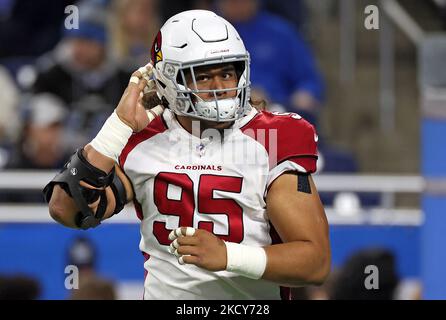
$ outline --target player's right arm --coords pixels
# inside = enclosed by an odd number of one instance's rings
[[[133,199],[133,193],[131,183],[116,163],[119,156],[132,133],[142,131],[154,117],[163,110],[158,107],[147,113],[141,99],[142,93],[148,85],[149,89],[151,84],[146,81],[146,75],[150,76],[151,68],[149,64],[145,69],[141,68],[133,74],[131,80],[122,97],[115,111],[105,123],[101,130],[92,142],[74,154],[64,168],[44,189],[45,197],[49,204],[49,211],[52,218],[58,222],[68,227],[86,229],[97,226],[100,222],[119,212],[125,204]]]
[[[49,212],[51,217],[57,222],[69,228],[79,228],[76,222],[76,218],[80,210],[71,196],[59,185],[55,185],[49,203]],[[116,204],[117,202],[115,193],[113,191],[112,187],[107,187],[105,190],[105,195],[107,200],[107,204],[104,215],[101,219],[101,221],[105,220],[113,216],[116,212]],[[115,167],[115,174],[125,188],[125,199],[123,196],[123,201],[127,203],[133,200],[133,189],[129,180],[117,164]],[[97,212],[99,203],[99,199],[89,204],[89,206],[95,215]],[[88,186],[94,188],[85,183],[80,183],[84,186]],[[85,149],[91,148],[91,146],[87,146]]]

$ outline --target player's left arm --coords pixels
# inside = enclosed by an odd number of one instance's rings
[[[331,259],[327,219],[314,182],[311,175],[292,172],[283,174],[273,182],[267,194],[267,212],[272,224],[284,243],[264,247],[267,257],[267,264],[262,278],[288,286],[296,286],[310,284],[321,284],[329,274]]]

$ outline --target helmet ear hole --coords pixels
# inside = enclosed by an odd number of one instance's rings
[[[190,76],[190,69],[188,68],[184,69],[180,69],[177,76],[176,81],[178,84],[182,84],[185,88],[187,87],[187,83],[185,83]],[[184,78],[183,80],[183,76],[184,74]]]
[[[243,61],[237,61],[233,63],[236,71],[238,81],[241,77],[245,70],[245,62]]]

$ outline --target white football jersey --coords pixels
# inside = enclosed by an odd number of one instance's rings
[[[269,186],[278,176],[287,171],[315,172],[316,168],[317,151],[316,146],[317,137],[313,127],[295,114],[274,114],[267,112],[259,112],[253,108],[249,114],[236,122],[231,129],[221,133],[215,130],[207,130],[201,139],[185,130],[170,110],[166,109],[163,115],[151,122],[147,128],[131,137],[120,158],[120,164],[131,181],[135,192],[135,207],[141,222],[141,237],[140,248],[145,258],[145,283],[144,299],[272,299],[289,298],[289,290],[267,280],[253,280],[227,271],[211,272],[192,265],[180,265],[176,257],[167,251],[170,244],[168,236],[172,229],[188,226],[208,230],[224,240],[251,246],[263,247],[281,241],[268,219],[265,198]]]

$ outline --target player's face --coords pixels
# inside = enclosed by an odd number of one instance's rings
[[[72,49],[72,53],[74,61],[77,67],[83,70],[92,70],[100,66],[104,60],[105,56],[105,51],[103,46],[97,42],[92,40],[77,38],[71,40]]]
[[[233,64],[223,64],[219,65],[215,65],[199,67],[195,69],[196,89],[201,90],[218,90],[236,88],[238,84],[238,79],[236,70]],[[227,91],[217,92],[217,99],[222,99],[235,98],[237,94],[237,89]],[[201,93],[197,95],[205,101],[214,101],[214,94],[210,92],[208,93]],[[195,89],[195,85],[192,77],[189,73],[186,77],[187,85],[190,89]]]
[[[233,64],[221,64],[219,65],[213,65],[200,67],[195,69],[196,88],[191,74],[187,74],[186,77],[187,86],[192,89],[203,90],[216,90],[236,88],[238,85],[238,79],[236,70]],[[220,130],[228,128],[233,124],[226,122],[220,122],[201,120],[201,127],[203,130],[211,128]],[[217,92],[216,95],[219,100],[224,99],[235,98],[237,95],[237,89],[232,90]],[[197,95],[205,101],[213,101],[215,98],[213,92],[201,93]]]

